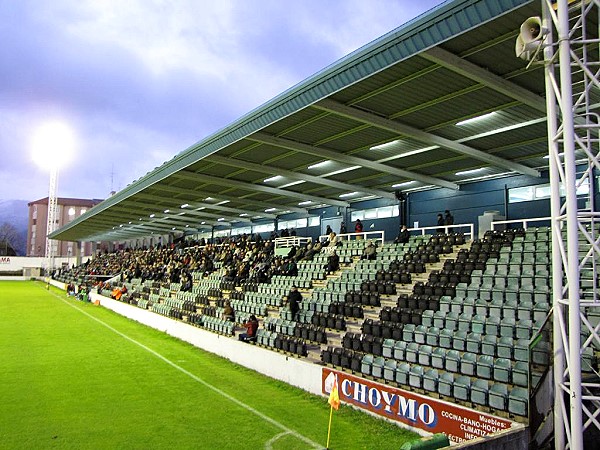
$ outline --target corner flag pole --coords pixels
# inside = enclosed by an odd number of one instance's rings
[[[326,450],[329,450],[330,437],[331,431],[332,418],[333,412],[333,404],[330,408],[330,412],[328,430],[328,434],[327,439]]]

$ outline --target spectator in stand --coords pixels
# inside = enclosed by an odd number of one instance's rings
[[[330,225],[327,225],[325,233],[325,235],[330,236],[333,231]]]
[[[372,241],[369,241],[367,245],[363,251],[363,255],[361,257],[362,260],[369,260],[371,261],[376,259],[376,248]]]
[[[256,336],[259,324],[257,319],[255,315],[251,315],[248,321],[243,325],[246,329],[246,333],[242,333],[238,336],[240,341],[249,342],[256,342]]]
[[[225,320],[231,322],[235,322],[234,310],[233,309],[229,301],[228,300],[225,304],[223,312],[223,320]]]
[[[332,254],[328,257],[326,268],[327,274],[329,274],[333,273],[338,270],[339,270],[340,266],[340,260],[336,250],[333,250]]]
[[[444,219],[445,225],[453,225],[454,223],[454,219],[452,215],[449,210],[445,210],[445,215]]]
[[[298,274],[298,268],[295,261],[291,258],[287,258],[284,262],[283,269],[283,275],[292,276],[297,276]]]
[[[339,234],[345,234],[347,233],[346,226],[344,221],[342,221],[340,225],[340,229]]]
[[[406,225],[402,225],[401,227],[398,235],[394,242],[395,243],[405,244],[409,242],[410,234],[408,230]]]
[[[190,275],[186,274],[182,277],[182,285],[180,289],[180,291],[185,292],[190,292],[192,289],[192,279]]]
[[[313,245],[309,243],[306,248],[306,253],[305,251],[303,258],[302,256],[302,260],[307,261],[312,261],[313,258],[316,253],[317,253],[315,249],[316,245],[314,247]]]
[[[297,321],[298,317],[298,312],[300,307],[300,303],[302,300],[302,295],[298,290],[296,286],[292,286],[291,290],[288,295],[287,299],[290,310],[292,314],[292,320]]]
[[[445,220],[442,214],[441,213],[437,215],[437,225],[442,227],[445,226]],[[439,233],[444,233],[444,228],[438,228],[436,231]]]
[[[362,233],[363,231],[363,225],[359,218],[358,220],[357,218],[355,225],[355,233]]]

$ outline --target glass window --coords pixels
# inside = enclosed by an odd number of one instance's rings
[[[307,218],[302,218],[304,219],[298,219],[296,222],[296,228],[303,228],[307,227],[308,222]]]
[[[364,211],[364,218],[367,219],[375,219],[377,218],[377,214],[378,212],[376,208],[372,209],[369,209]]]
[[[514,203],[534,200],[534,192],[532,186],[527,186],[529,187],[525,187],[509,189],[509,203]]]
[[[551,190],[549,185],[544,185],[542,186],[536,186],[535,189],[535,198],[538,199],[550,198],[551,196]]]
[[[387,206],[389,207],[384,207],[378,208],[377,213],[377,217],[380,218],[388,218],[393,216],[393,207],[391,206]]]
[[[318,216],[311,216],[313,217],[309,217],[308,224],[308,226],[312,227],[313,226],[319,226],[320,224],[320,217]]]
[[[363,209],[360,211],[355,211],[351,213],[351,221],[354,222],[358,219],[362,220],[365,218]]]
[[[270,223],[268,224],[258,225],[254,227],[254,232],[259,233],[274,231],[275,228],[274,223]]]

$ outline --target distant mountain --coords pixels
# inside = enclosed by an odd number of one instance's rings
[[[0,225],[7,223],[15,228],[18,232],[21,238],[18,247],[14,249],[18,255],[24,256],[26,252],[27,229],[28,223],[28,201],[24,200],[0,200]]]

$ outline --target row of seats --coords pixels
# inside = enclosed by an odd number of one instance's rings
[[[489,381],[484,379],[474,379],[467,375],[458,375],[448,372],[441,372],[436,368],[426,369],[421,366],[404,363],[398,364],[395,360],[387,361],[380,357],[375,359],[372,355],[365,355],[361,363],[361,374],[396,382],[397,384],[415,389],[422,389],[427,392],[436,393],[448,397],[492,408],[501,411],[507,411],[518,416],[527,416],[529,395],[527,389],[519,386],[510,387],[503,383],[494,383],[490,385]]]
[[[535,322],[528,319],[517,319],[510,317],[503,318],[492,316],[487,317],[482,315],[465,313],[460,314],[452,312],[435,311],[427,310],[423,312],[421,323],[426,327],[432,326],[454,332],[461,331],[469,333],[472,332],[501,337],[505,337],[524,338],[529,339],[532,335],[533,331],[538,329],[541,325],[541,321]]]
[[[535,321],[542,320],[548,314],[550,307],[548,303],[542,302],[535,304],[529,301],[504,300],[498,299],[490,301],[480,299],[453,297],[455,298],[443,297],[439,300],[439,313],[446,313],[453,312],[458,314],[465,313],[463,314],[478,315],[488,317],[496,317],[502,319],[509,318],[521,320],[533,319]],[[434,310],[435,308],[427,308]]]

